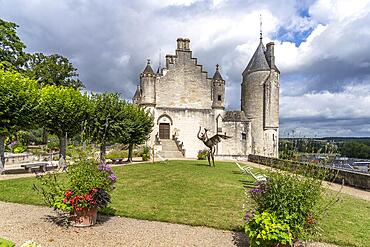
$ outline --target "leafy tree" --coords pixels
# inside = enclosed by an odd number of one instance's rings
[[[49,85],[43,87],[41,91],[40,104],[43,114],[43,125],[49,132],[58,136],[60,144],[60,155],[66,158],[66,145],[67,137],[72,137],[82,131],[83,126],[86,121],[89,107],[89,100],[87,95],[82,95],[78,90],[68,87]]]
[[[55,54],[47,56],[42,53],[36,53],[29,56],[27,63],[28,68],[26,74],[39,82],[40,86],[51,85],[71,87],[79,89],[84,87],[83,83],[77,78],[78,76],[77,69],[73,67],[73,64],[69,62],[69,60],[61,55]]]
[[[30,79],[23,76],[19,73],[14,71],[5,71],[0,68],[0,155],[1,161],[0,168],[0,172],[3,171],[5,162],[4,151],[4,144],[6,136],[19,130],[30,127],[36,120],[35,116],[38,116],[37,111],[38,100],[40,92],[36,81]]]
[[[363,141],[358,141],[354,140],[352,141],[345,141],[340,147],[340,151],[341,155],[353,158],[369,159],[370,157],[370,145],[367,145],[367,143]]]
[[[100,146],[100,159],[103,160],[105,159],[106,145],[114,142],[120,138],[125,135],[125,109],[127,105],[125,102],[119,99],[119,95],[116,93],[105,93],[101,94],[97,94],[92,96],[91,101],[92,105],[87,130],[89,138],[94,142]]]
[[[129,148],[128,161],[132,163],[132,153],[134,145],[143,144],[148,139],[154,125],[152,115],[144,108],[140,108],[139,106],[132,104],[126,106],[126,112],[125,135],[121,137],[123,143],[129,144]]]
[[[20,71],[26,60],[27,55],[24,51],[25,45],[18,36],[16,32],[18,25],[12,22],[8,22],[0,19],[0,61],[5,63],[6,67],[13,67]]]

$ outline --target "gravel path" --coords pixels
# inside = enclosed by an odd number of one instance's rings
[[[203,227],[195,227],[184,225],[160,222],[139,220],[121,217],[117,217],[99,216],[97,225],[87,228],[76,228],[72,227],[66,228],[56,224],[50,219],[56,216],[52,209],[43,207],[0,202],[0,236],[13,241],[19,246],[24,242],[28,240],[33,240],[45,247],[86,246],[103,247],[118,246],[199,246],[203,247],[212,246],[247,246],[247,239],[243,233],[219,230]],[[336,247],[333,245],[318,243],[311,243],[306,246],[315,247]]]
[[[48,219],[51,216],[55,216],[54,212],[49,208],[0,202],[0,236],[14,241],[18,244],[31,239],[45,246],[56,246],[60,247],[69,246],[236,246],[246,246],[246,239],[243,234],[219,230],[203,227],[197,227],[159,222],[138,220],[120,217],[115,217],[99,216],[98,224],[93,227],[85,228],[76,228],[72,227],[66,228],[57,225]]]

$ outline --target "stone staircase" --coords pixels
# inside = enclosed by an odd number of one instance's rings
[[[162,149],[159,153],[163,158],[184,158],[183,154],[182,153],[178,148],[175,141],[170,139],[161,139]]]

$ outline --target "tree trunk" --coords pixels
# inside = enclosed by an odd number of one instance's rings
[[[132,162],[133,161],[132,158],[133,144],[129,144],[129,149],[127,162]]]
[[[59,137],[60,145],[60,157],[64,157],[62,158],[66,159],[66,148],[67,140],[66,136],[61,136]]]
[[[6,136],[4,135],[0,135],[0,174],[4,174],[3,173],[5,169],[5,153],[4,155],[5,149],[5,140]]]
[[[106,145],[105,144],[101,144],[100,149],[100,160],[101,162],[105,162],[106,149]]]
[[[48,132],[44,127],[43,130],[43,144],[46,144],[47,146],[48,142]]]

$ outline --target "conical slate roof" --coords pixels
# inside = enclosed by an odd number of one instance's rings
[[[219,66],[217,63],[216,68],[216,70],[214,75],[213,78],[215,80],[223,80],[223,79],[219,71]]]
[[[140,88],[138,85],[135,93],[133,97],[133,99],[139,99],[141,97]]]
[[[144,74],[154,74],[154,72],[150,64],[150,60],[148,60],[147,64],[143,72],[141,73]]]
[[[254,71],[263,70],[270,70],[270,68],[266,59],[265,53],[265,49],[263,44],[261,40],[255,52],[247,66],[243,73],[243,75],[250,72]]]

